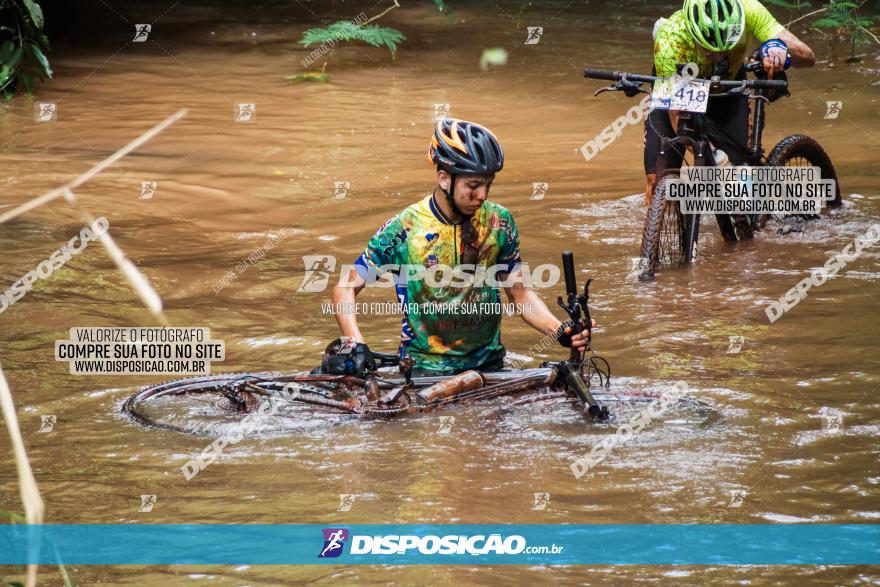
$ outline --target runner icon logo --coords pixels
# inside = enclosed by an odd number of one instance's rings
[[[736,489],[731,491],[731,498],[728,504],[727,508],[738,508],[742,506],[744,500],[748,493],[748,491],[744,489]]]
[[[322,551],[319,553],[318,558],[333,558],[338,557],[342,554],[344,545],[349,536],[349,532],[347,529],[335,528],[326,528],[322,530],[324,538]]]
[[[527,27],[527,38],[525,43],[530,45],[534,44],[538,44],[543,33],[543,27]]]
[[[54,122],[57,118],[57,105],[53,102],[35,102],[35,122],[44,123]]]
[[[48,433],[52,432],[57,421],[57,415],[41,415],[41,425],[38,433]]]
[[[842,107],[842,101],[826,101],[826,107],[827,109],[824,118],[827,119],[837,119],[841,111]]]
[[[256,120],[255,103],[236,103],[234,111],[234,120],[238,123],[251,123]]]
[[[345,199],[352,184],[348,181],[335,181],[334,184],[335,189],[333,194],[332,199],[337,200]]]
[[[534,510],[545,510],[550,500],[550,493],[534,493],[534,503],[531,509]]]
[[[433,116],[433,120],[436,121],[443,119],[449,115],[450,108],[450,104],[446,103],[434,103],[433,105],[434,111]]]
[[[440,416],[440,425],[438,429],[438,433],[443,434],[450,434],[455,420],[455,416]]]
[[[153,508],[157,501],[157,495],[140,495],[142,502],[137,512],[152,512]]]
[[[154,195],[157,188],[157,181],[141,181],[141,192],[140,199],[151,199]]]
[[[729,336],[730,343],[727,352],[729,354],[737,354],[741,352],[744,341],[744,336],[731,335],[733,336]]]
[[[344,512],[351,511],[354,502],[357,494],[339,494],[340,503],[337,509],[338,512]]]
[[[533,200],[543,200],[546,194],[549,189],[549,182],[532,182],[533,189],[533,193],[530,199]]]
[[[303,259],[306,270],[302,284],[297,291],[314,293],[324,291],[328,285],[329,279],[336,266],[336,258],[332,256],[320,255],[305,255]]]
[[[151,24],[135,24],[136,32],[133,42],[145,42],[148,38],[148,36],[151,31]]]

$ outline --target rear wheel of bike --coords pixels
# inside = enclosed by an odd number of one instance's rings
[[[239,373],[189,378],[146,387],[126,400],[122,407],[122,412],[141,425],[195,435],[220,437],[225,434],[256,433],[269,433],[308,426],[325,426],[326,422],[316,418],[316,411],[349,414],[358,412],[357,405],[348,389],[344,385],[314,377],[314,381],[303,381],[299,374],[261,373]]]
[[[750,216],[738,214],[736,215],[716,214],[716,220],[721,234],[726,242],[735,242],[752,239],[754,235],[754,221]]]
[[[644,264],[643,270],[639,278],[643,280],[649,280],[653,278],[657,269],[663,267],[673,267],[690,262],[692,260],[699,229],[699,215],[682,215],[678,202],[668,199],[669,182],[679,179],[678,173],[670,173],[659,180],[655,186],[652,200],[644,226],[641,253]],[[689,238],[693,223],[693,239]]]
[[[827,153],[815,140],[808,136],[802,135],[790,135],[779,142],[773,149],[768,158],[768,165],[776,166],[818,167],[821,171],[821,180],[835,180],[835,196],[834,200],[826,202],[827,207],[837,207],[841,205],[842,199],[835,169]],[[779,221],[787,217],[803,221],[817,218],[817,215],[773,215],[763,214],[758,216],[758,226],[762,229],[770,218]]]

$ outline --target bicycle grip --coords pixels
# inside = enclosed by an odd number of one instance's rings
[[[588,68],[585,68],[583,73],[584,77],[588,78],[605,80],[616,81],[620,79],[620,73],[611,71]]]

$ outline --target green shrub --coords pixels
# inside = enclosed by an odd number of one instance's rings
[[[44,82],[53,76],[46,54],[49,49],[49,43],[42,31],[44,23],[42,10],[35,0],[0,0],[0,91],[5,97],[9,97],[17,87],[28,93],[33,93],[35,77]]]

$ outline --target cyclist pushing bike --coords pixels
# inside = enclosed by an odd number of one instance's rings
[[[741,165],[749,167],[818,167],[820,180],[829,187],[824,206],[831,208],[841,205],[841,194],[836,172],[828,154],[813,137],[794,133],[783,138],[768,152],[761,143],[767,104],[790,94],[784,71],[788,66],[811,67],[814,63],[813,51],[780,25],[757,0],[685,0],[683,8],[655,25],[654,74],[649,76],[627,72],[584,68],[584,77],[616,82],[595,92],[619,91],[630,97],[651,92],[654,106],[646,121],[644,160],[647,183],[647,210],[640,253],[641,279],[653,279],[657,268],[689,265],[694,259],[700,231],[700,214],[682,211],[670,188],[678,179],[686,150],[692,152],[694,167]],[[819,217],[813,212],[784,211],[749,198],[740,202],[742,211],[719,211],[712,212],[725,243],[749,239],[771,219],[781,224],[790,215],[794,222],[777,230],[778,235],[799,231],[799,222]],[[753,37],[762,43],[747,65],[743,63]],[[746,79],[749,72],[758,79]]]
[[[679,64],[694,63],[699,67],[697,77],[707,78],[717,76],[723,80],[746,80],[746,70],[743,63],[753,38],[762,43],[755,55],[761,61],[767,77],[773,79],[784,75],[783,70],[789,67],[813,67],[815,60],[812,50],[778,22],[758,0],[685,0],[682,8],[655,25],[654,53],[654,76],[673,77]],[[678,111],[654,109],[646,120],[644,163],[647,183],[646,202],[650,204],[656,182],[657,161],[661,146],[661,138],[672,139],[678,126]],[[737,95],[710,101],[706,114],[728,135],[743,145],[748,141],[750,108],[747,95]],[[668,153],[669,170],[681,167],[683,151]],[[744,163],[732,152],[730,156],[733,164]]]

